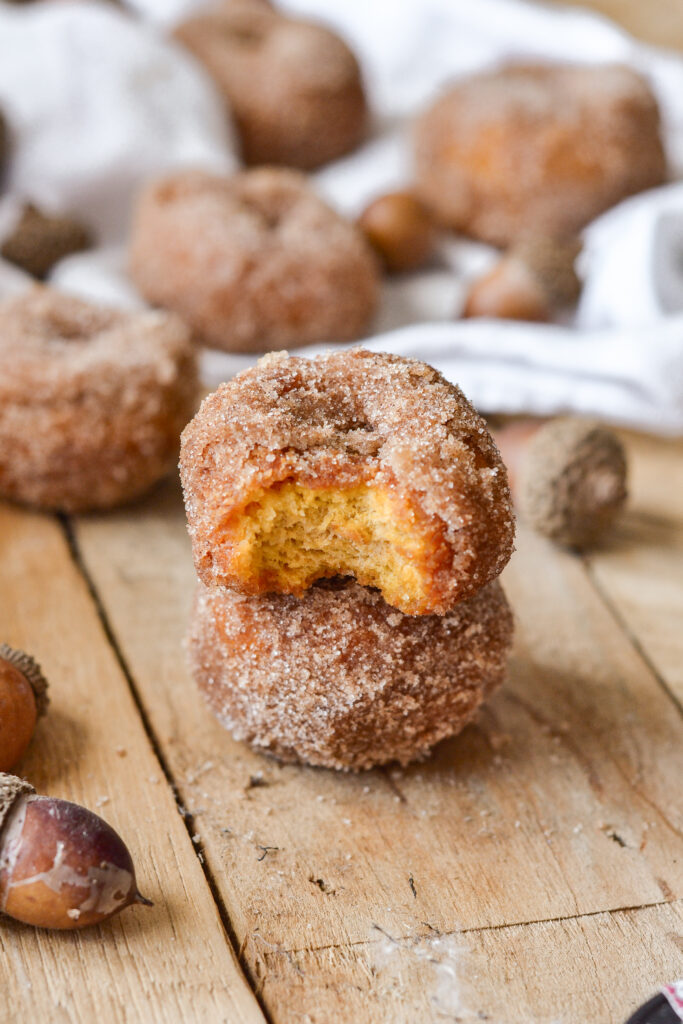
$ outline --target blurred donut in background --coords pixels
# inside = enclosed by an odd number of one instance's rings
[[[198,392],[196,354],[186,326],[176,317],[157,312],[126,313],[85,302],[38,285],[22,295],[0,303],[0,496],[45,509],[74,512],[112,507],[137,497],[168,473],[176,462],[181,430],[193,414]]]
[[[577,232],[598,214],[628,196],[663,183],[666,175],[666,161],[660,134],[660,117],[657,102],[646,80],[635,71],[622,65],[585,66],[536,64],[511,65],[466,78],[443,95],[416,121],[415,154],[417,191],[443,225],[495,245],[507,246],[525,232],[559,237]]]
[[[248,164],[276,164],[305,169],[314,169],[353,150],[364,137],[368,112],[359,66],[355,55],[337,35],[319,24],[283,16],[262,0],[230,0],[186,20],[175,29],[175,36],[204,65],[216,83],[236,124],[244,161]]]
[[[379,297],[379,272],[376,258],[360,229],[327,206],[312,190],[303,174],[292,170],[261,167],[224,178],[199,171],[180,172],[152,183],[142,193],[133,223],[130,252],[130,275],[141,293],[151,303],[178,312],[190,326],[199,342],[231,352],[262,352],[285,347],[357,339],[369,328]]]

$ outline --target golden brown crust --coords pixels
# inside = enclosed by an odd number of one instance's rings
[[[262,352],[285,346],[300,346],[317,342],[352,340],[362,335],[369,326],[379,298],[379,276],[375,257],[360,230],[319,200],[301,173],[264,167],[223,178],[197,171],[177,173],[150,185],[141,196],[134,223],[130,256],[131,274],[142,294],[152,303],[177,311],[205,344],[229,351]]]
[[[361,141],[366,129],[368,113],[358,62],[348,46],[330,30],[317,24],[284,16],[262,4],[238,3],[233,0],[188,19],[175,30],[176,38],[190,50],[214,78],[237,125],[244,161],[249,164],[277,164],[311,170],[354,149]]]
[[[552,236],[574,234],[600,213],[629,195],[662,183],[666,175],[666,163],[660,135],[660,120],[656,100],[647,83],[637,72],[619,65],[593,67],[562,65],[531,64],[508,66],[466,78],[441,97],[417,122],[415,143],[418,192],[443,224],[496,245],[509,245],[527,231]]]
[[[348,581],[334,581],[314,586],[302,600],[281,594],[255,598],[199,585],[189,638],[189,656],[195,679],[214,713],[232,735],[282,759],[347,770],[360,770],[391,761],[407,762],[425,756],[434,744],[459,732],[473,717],[481,704],[503,680],[512,634],[512,614],[497,580],[445,616],[408,617],[389,607],[377,592]]]
[[[106,309],[38,286],[20,297],[0,304],[0,495],[38,507],[75,512],[108,507],[132,499],[155,483],[172,467],[178,448],[179,434],[195,408],[197,389],[196,355],[186,328],[177,318],[161,313],[127,313]]]
[[[268,356],[209,396],[182,435],[181,474],[197,572],[206,585],[215,583],[253,592],[253,581],[233,576],[220,551],[226,523],[234,512],[245,507],[254,493],[290,480],[308,487],[352,488],[361,479],[371,479],[374,486],[385,488],[400,503],[413,504],[424,518],[440,529],[443,543],[434,547],[430,602],[415,610],[420,613],[445,612],[498,575],[511,555],[515,527],[505,467],[484,423],[461,392],[430,367],[416,360],[355,349],[310,359],[289,357],[284,353]]]

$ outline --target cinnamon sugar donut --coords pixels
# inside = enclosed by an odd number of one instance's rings
[[[506,470],[485,425],[460,390],[427,365],[418,361],[356,348],[310,360],[281,353],[266,357],[209,396],[182,435],[181,474],[197,573],[206,585],[217,584],[252,594],[279,592],[301,595],[320,577],[354,576],[360,584],[379,588],[388,603],[408,614],[445,613],[499,574],[512,551],[514,527]]]
[[[237,352],[263,352],[277,347],[356,339],[368,328],[379,297],[379,278],[375,258],[359,229],[321,202],[300,173],[279,169],[258,169],[223,178],[200,172],[179,172],[150,185],[141,197],[133,229],[130,259],[132,276],[143,295],[151,302],[179,312],[201,340],[214,347]]]
[[[636,71],[620,65],[590,66],[530,64],[508,66],[467,78],[448,91],[417,121],[415,142],[417,187],[419,194],[443,224],[493,244],[510,245],[524,232],[555,236],[576,233],[598,214],[631,194],[663,183],[667,166],[660,136],[660,120],[657,102],[647,82]]]
[[[359,66],[349,47],[329,29],[308,21],[286,17],[262,3],[231,1],[193,16],[175,29],[175,36],[203,64],[216,83],[236,124],[246,164],[278,164],[310,170],[348,153],[360,143],[367,127],[368,112]]]
[[[177,454],[180,431],[193,413],[197,396],[196,356],[187,330],[179,319],[162,313],[128,313],[104,309],[40,286],[23,295],[0,304],[0,495],[43,508],[76,512],[112,506],[133,498],[154,484],[171,468]]]
[[[473,717],[481,704],[503,680],[512,634],[512,616],[500,584],[496,580],[444,616],[407,616],[389,607],[377,592],[348,581],[329,581],[312,587],[301,600],[284,594],[252,597],[200,585],[189,636],[190,662],[195,679],[214,713],[236,739],[245,740],[285,761],[299,761],[332,768],[359,770],[395,760],[403,764],[425,755],[435,743],[460,731]]]

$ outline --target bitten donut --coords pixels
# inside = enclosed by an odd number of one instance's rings
[[[212,711],[236,739],[245,740],[283,760],[357,771],[394,760],[404,764],[425,755],[435,743],[458,732],[472,719],[481,704],[503,680],[512,634],[512,616],[500,584],[496,580],[444,616],[407,616],[386,605],[379,593],[348,581],[328,581],[312,587],[301,600],[285,595],[250,597],[217,588],[199,587],[188,643],[192,672]]]
[[[360,584],[378,588],[388,603],[408,614],[444,613],[495,577],[504,568],[512,550],[514,525],[506,471],[486,426],[459,389],[420,361],[356,349],[308,360],[281,353],[264,358],[210,395],[182,435],[181,474],[197,573],[203,581],[251,593],[282,592],[301,596],[319,577],[354,576]]]
[[[43,508],[75,512],[109,507],[134,498],[160,479],[172,466],[177,455],[180,432],[194,411],[197,395],[196,356],[187,330],[179,319],[162,313],[127,313],[105,309],[39,286],[21,296],[0,304],[0,496]]]
[[[133,228],[130,259],[131,275],[143,295],[152,303],[180,313],[202,342],[217,348],[238,352],[262,352],[285,346],[300,346],[317,342],[352,340],[362,335],[371,323],[379,295],[379,276],[375,257],[358,228],[337,214],[316,196],[300,173],[281,169],[255,169],[225,179],[201,172],[179,172],[149,186],[140,199]]]
[[[284,16],[264,4],[234,0],[200,13],[181,24],[174,34],[204,65],[217,84],[236,123],[246,164],[278,164],[310,170],[348,153],[360,143],[366,130],[368,111],[358,62],[348,46],[337,35],[321,25]]]
[[[648,84],[637,72],[621,65],[589,66],[532,64],[508,66],[464,79],[444,95],[417,121],[415,143],[417,191],[438,219],[447,226],[496,245],[509,245],[525,233],[560,236],[577,232],[601,212],[630,195],[662,183],[667,172],[657,102]]]

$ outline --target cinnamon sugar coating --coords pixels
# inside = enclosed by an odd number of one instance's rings
[[[353,574],[361,584],[379,587],[389,603],[411,614],[445,613],[498,575],[510,557],[515,531],[506,471],[487,428],[460,390],[423,362],[355,349],[307,359],[281,353],[267,356],[207,397],[182,437],[180,466],[196,569],[201,580],[253,594],[277,591],[301,595],[318,578]]]
[[[656,100],[644,77],[622,65],[584,66],[538,64],[509,65],[466,78],[446,93],[417,121],[415,143],[417,191],[443,224],[490,243],[506,246],[527,232],[558,236],[576,233],[600,213],[630,195],[663,183],[666,175],[666,162],[660,134],[660,117]]]
[[[239,134],[243,158],[247,164],[278,164],[310,170],[349,152],[359,144],[366,130],[368,111],[358,62],[348,46],[333,32],[319,24],[285,16],[263,4],[225,0],[222,4],[198,13],[178,26],[174,35],[205,66],[223,96]]]
[[[215,715],[234,736],[283,760],[357,771],[395,760],[404,764],[426,755],[436,742],[460,732],[503,679],[512,635],[512,616],[500,584],[496,580],[444,616],[408,617],[389,607],[377,592],[348,581],[328,581],[310,589],[302,600],[286,595],[248,597],[218,588],[199,587],[188,642],[191,667],[200,689]]]
[[[187,329],[178,318],[160,313],[131,313],[109,310],[39,286],[21,296],[0,304],[0,496],[43,508],[73,512],[109,507],[136,497],[162,477],[172,466],[177,453],[180,431],[193,413],[198,393],[196,357]]]
[[[176,173],[149,185],[140,198],[133,227],[130,255],[131,275],[143,295],[154,304],[173,310],[181,315],[203,343],[217,348],[237,352],[264,352],[278,347],[357,339],[369,328],[379,297],[379,277],[376,259],[359,229],[327,206],[312,190],[301,173],[282,169],[261,168],[225,178],[198,171]]]

